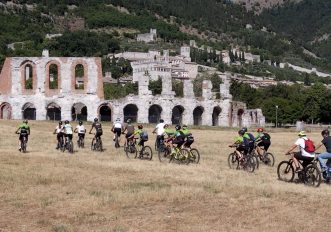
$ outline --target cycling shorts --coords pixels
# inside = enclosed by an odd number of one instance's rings
[[[114,134],[118,134],[117,135],[119,138],[121,134],[121,128],[114,128]]]

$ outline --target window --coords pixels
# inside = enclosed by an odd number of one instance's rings
[[[49,88],[52,89],[58,89],[58,66],[55,64],[51,64],[49,67]]]
[[[24,73],[25,73],[24,79],[25,89],[33,89],[33,68],[31,64],[27,64],[24,69]]]
[[[78,64],[77,66],[76,64],[75,71],[75,89],[84,89],[84,66],[82,64]]]

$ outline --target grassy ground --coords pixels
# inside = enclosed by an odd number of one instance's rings
[[[284,183],[277,180],[276,167],[280,161],[286,159],[283,154],[296,138],[296,133],[281,131],[272,134],[272,146],[270,150],[276,157],[275,168],[261,166],[259,170],[252,174],[228,169],[227,156],[232,150],[226,146],[231,143],[237,132],[229,130],[193,130],[197,142],[193,145],[201,151],[201,164],[187,166],[172,164],[161,164],[155,155],[152,161],[131,160],[127,159],[122,149],[115,150],[111,140],[110,126],[106,124],[103,139],[106,151],[102,153],[91,152],[89,149],[79,150],[72,155],[55,151],[55,138],[52,132],[56,125],[48,122],[32,122],[32,134],[28,146],[28,153],[22,154],[17,151],[17,137],[14,133],[18,121],[0,121],[0,231],[96,231],[101,232],[118,231],[311,231],[316,229],[327,230],[331,225],[329,217],[329,203],[331,195],[331,187],[324,183],[317,189],[307,187],[302,184]],[[319,132],[309,134],[316,142],[320,140]],[[150,136],[149,145],[153,145],[152,127],[148,128]],[[90,143],[91,135],[86,137],[86,143]]]

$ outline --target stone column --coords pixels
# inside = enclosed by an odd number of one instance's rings
[[[202,86],[202,96],[204,100],[211,100],[212,98],[212,94],[211,90],[212,88],[212,84],[210,80],[204,80]]]
[[[220,113],[219,120],[219,126],[227,127],[231,126],[231,121],[230,123],[231,117],[231,104],[229,100],[224,100],[222,106],[222,112]]]
[[[191,99],[195,97],[193,89],[193,84],[191,79],[187,80],[184,80],[183,87],[183,92],[184,98],[189,98]]]
[[[140,78],[139,82],[138,83],[138,92],[139,96],[150,95],[153,93],[148,89],[149,83],[149,76],[147,75],[142,75]]]
[[[172,92],[172,79],[171,74],[169,69],[169,72],[164,72],[162,76],[161,75],[162,83],[162,90],[161,95],[167,97],[174,97],[175,94],[173,90]]]
[[[205,125],[212,126],[212,114],[213,108],[211,108],[212,104],[211,102],[205,102],[208,103],[203,106],[204,107],[204,111],[202,115],[202,125]]]

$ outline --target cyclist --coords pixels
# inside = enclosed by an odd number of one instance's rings
[[[132,119],[127,119],[127,123],[124,127],[123,129],[123,133],[127,132],[126,133],[126,135],[125,136],[128,143],[128,138],[132,136],[134,134],[135,130],[134,125],[132,125],[131,120]]]
[[[259,156],[263,156],[264,154],[264,152],[266,152],[270,146],[271,145],[270,136],[268,133],[265,133],[263,128],[258,128],[257,131],[257,135],[255,137],[255,141],[257,145],[257,151]]]
[[[59,149],[60,147],[59,145],[63,143],[64,131],[64,129],[62,121],[59,121],[58,124],[55,129],[53,134],[56,134],[57,140],[57,144],[56,149]]]
[[[250,153],[254,150],[255,142],[255,138],[252,134],[247,131],[247,127],[244,127],[241,129],[244,133],[244,135],[243,135],[246,148],[248,148],[248,153]]]
[[[231,147],[235,146],[236,147],[236,151],[235,151],[240,161],[241,159],[242,161],[243,155],[246,156],[249,150],[249,146],[248,148],[247,143],[245,145],[245,141],[244,134],[245,136],[245,131],[241,129],[241,130],[238,131],[238,135],[235,139],[234,143],[228,147]]]
[[[93,123],[89,132],[89,134],[92,134],[92,130],[95,129],[96,133],[95,131],[95,135],[93,139],[92,140],[92,144],[94,144],[94,142],[97,138],[100,139],[103,133],[102,126],[98,119],[99,118],[95,118]]]
[[[138,125],[138,130],[137,128],[134,132],[128,139],[133,139],[136,135],[139,136],[140,139],[138,143],[138,146],[141,146],[142,149],[144,147],[144,144],[147,140],[148,142],[148,137],[145,135],[147,134],[143,129],[143,125],[139,124],[141,125]],[[140,151],[140,156],[142,151],[142,150],[141,148]]]
[[[170,129],[168,124],[165,124],[164,126],[164,130],[163,137],[165,138],[164,142],[168,145],[171,146],[171,143],[173,139],[173,136],[175,132],[173,129]]]
[[[82,121],[79,121],[79,125],[77,125],[74,131],[76,133],[78,133],[78,141],[77,141],[78,143],[80,138],[83,142],[85,137],[86,131],[86,130],[84,126]]]
[[[19,126],[16,132],[14,133],[19,134],[19,139],[18,143],[19,147],[19,151],[21,151],[21,143],[24,137],[26,138],[26,142],[28,142],[28,137],[30,134],[30,125],[29,127],[28,122],[27,120],[23,120],[23,123],[19,125]]]
[[[115,136],[117,133],[118,139],[119,142],[121,134],[122,130],[122,126],[123,128],[121,121],[121,119],[119,118],[117,118],[113,125],[111,130],[114,134],[113,141],[115,141]]]
[[[303,162],[303,167],[304,167],[309,163],[314,160],[315,154],[314,152],[308,152],[305,150],[306,146],[306,142],[308,139],[306,135],[305,131],[300,131],[298,134],[299,137],[293,145],[289,148],[285,154],[287,155],[291,155],[291,157],[293,160],[295,170],[297,173],[300,169],[299,162],[298,160],[302,160]],[[297,147],[299,148],[299,152],[291,152],[297,148]]]
[[[65,123],[64,127],[63,127],[65,139],[65,143],[69,142],[67,141],[69,140],[67,139],[72,140],[73,136],[73,128],[69,122],[70,121],[66,120]]]
[[[184,143],[184,147],[185,147],[189,148],[194,141],[194,138],[192,134],[188,128],[187,125],[183,125],[182,129],[181,130],[182,134],[183,133],[185,141]]]
[[[159,123],[156,126],[152,133],[154,134],[155,132],[157,135],[156,141],[157,147],[158,149],[160,145],[160,141],[163,140],[164,140],[164,135],[163,137],[164,131],[164,126],[165,124],[163,119],[160,119]]]
[[[185,140],[183,132],[181,131],[181,127],[180,125],[176,125],[175,130],[176,130],[173,136],[174,140],[173,138],[171,145],[172,149],[172,153],[175,153],[175,149],[173,149],[175,144],[177,145],[176,149],[180,149],[181,147],[184,143],[184,138]]]
[[[330,131],[326,129],[322,131],[321,134],[323,138],[323,139],[320,144],[317,145],[316,150],[318,149],[323,145],[325,146],[326,150],[326,152],[319,154],[318,159],[320,163],[320,165],[322,169],[322,171],[326,171],[327,169],[326,160],[331,159],[331,137],[329,132]]]

